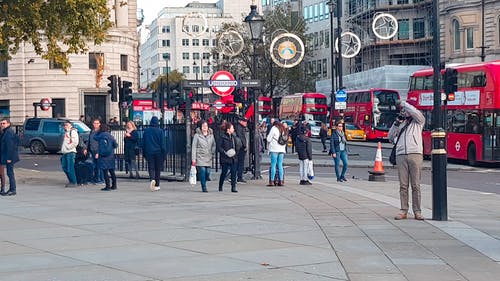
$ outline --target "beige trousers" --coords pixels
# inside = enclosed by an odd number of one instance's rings
[[[423,158],[422,154],[410,154],[406,155],[397,155],[397,163],[399,178],[400,185],[400,189],[401,213],[407,213],[409,209],[409,198],[408,194],[410,182],[411,182],[412,194],[412,209],[414,214],[421,214],[421,192],[420,188],[421,172],[422,168]]]

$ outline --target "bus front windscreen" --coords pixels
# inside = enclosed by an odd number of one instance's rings
[[[396,105],[396,101],[399,99],[399,94],[394,91],[378,91],[374,93],[376,98],[374,101],[374,117],[373,124],[375,128],[379,130],[388,131],[392,125],[396,118],[399,113],[399,109]]]

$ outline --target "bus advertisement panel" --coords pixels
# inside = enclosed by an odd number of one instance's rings
[[[340,113],[337,109],[330,121],[332,126],[335,117],[337,119],[343,114],[344,123],[351,123],[359,126],[365,132],[367,140],[387,139],[389,130],[401,110],[396,105],[396,101],[400,99],[399,93],[395,90],[374,88],[366,90],[357,90],[347,91],[347,108]]]
[[[500,163],[500,142],[497,136],[500,134],[500,61],[484,63],[459,65],[454,67],[458,72],[458,88],[455,94],[455,100],[446,102],[447,104],[442,106],[442,111],[446,114],[442,126],[447,133],[447,156],[454,159],[467,160],[470,165],[474,165],[478,162],[487,162]],[[418,109],[422,111],[426,117],[426,123],[423,134],[424,155],[430,156],[432,147],[431,141],[433,99],[433,69],[424,69],[413,73],[410,79],[410,87],[407,100],[414,103]],[[442,76],[445,70],[441,72]]]
[[[328,109],[326,95],[319,93],[298,93],[291,95],[282,97],[279,110],[279,118],[283,120],[285,119],[292,120],[296,119],[299,120],[313,120],[317,121],[326,122],[326,118],[328,113]]]

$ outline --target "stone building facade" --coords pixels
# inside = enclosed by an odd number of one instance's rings
[[[88,53],[69,56],[71,67],[66,75],[57,64],[44,60],[34,52],[32,45],[25,43],[10,61],[0,62],[0,116],[9,117],[14,124],[21,124],[27,116],[31,117],[35,115],[35,108],[32,103],[40,102],[44,97],[50,99],[56,106],[46,111],[36,108],[38,117],[62,117],[76,120],[80,115],[84,115],[89,119],[99,117],[105,121],[119,114],[118,103],[112,102],[108,93],[107,78],[111,75],[118,75],[123,80],[132,81],[132,89],[137,89],[138,75],[138,54],[137,21],[137,5],[136,0],[128,0],[125,5],[120,5],[121,0],[107,0],[111,13],[111,19],[114,25],[109,32],[108,40],[98,46],[90,45]]]

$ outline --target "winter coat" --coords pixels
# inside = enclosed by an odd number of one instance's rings
[[[95,135],[100,131],[92,130],[89,135],[88,146],[88,148],[87,148],[91,153],[93,155],[97,154],[98,150],[98,142],[94,139]]]
[[[246,152],[247,148],[246,146],[247,144],[246,132],[248,131],[247,127],[245,127],[239,123],[234,126],[235,128],[235,132],[237,136],[241,141],[242,142],[242,146],[241,150]]]
[[[394,122],[389,131],[388,136],[389,140],[394,143],[396,142],[400,131],[408,122],[409,124],[406,128],[403,133],[400,137],[401,139],[397,144],[396,151],[396,155],[419,154],[423,154],[422,133],[423,127],[425,123],[425,118],[423,114],[413,106],[405,102],[402,102],[403,109],[412,117],[406,119],[406,121],[400,124],[396,121]]]
[[[157,126],[159,126],[158,118],[153,117],[150,123],[150,127],[146,128],[143,133],[142,152],[144,157],[147,158],[151,156],[161,154],[164,158],[166,155],[166,148],[165,135],[163,130]]]
[[[240,140],[237,140],[237,136],[235,134],[231,135],[225,133],[220,136],[220,137],[218,145],[218,149],[220,157],[220,163],[223,164],[231,164],[236,163],[238,162],[237,155],[239,148],[237,144]],[[233,157],[231,157],[227,156],[225,152],[229,150],[230,149],[235,149],[236,153]]]
[[[332,133],[330,141],[330,149],[329,154],[339,153],[341,151],[340,148],[340,138],[341,138],[337,130],[333,130]],[[343,150],[347,151],[348,150],[347,146],[347,142],[345,145],[345,149]]]
[[[131,160],[135,160],[136,156],[136,147],[139,147],[138,142],[139,144],[139,135],[137,131],[138,130],[134,130],[130,132],[131,136],[129,137],[125,136],[124,139],[124,158],[126,162],[130,162]]]
[[[6,165],[8,159],[13,164],[19,161],[18,147],[19,143],[19,139],[10,126],[3,130],[3,133],[1,137],[0,144],[1,147],[0,162],[2,165]]]
[[[100,151],[98,151],[99,156],[97,160],[97,167],[100,169],[115,169],[115,158],[114,149],[110,156],[106,156],[104,157],[100,155]],[[112,135],[108,132],[99,132],[95,135],[94,139],[98,142],[102,140],[103,139],[105,139],[112,144],[115,149],[118,146],[116,141]]]
[[[208,135],[206,136],[203,135],[200,128],[196,128],[196,133],[193,138],[192,145],[192,160],[196,162],[196,166],[212,167],[212,161],[214,154],[215,156],[216,149],[216,145],[214,135],[212,129],[208,129]]]
[[[321,128],[319,133],[319,137],[322,139],[326,139],[328,135],[328,133],[326,129]]]
[[[284,153],[286,153],[286,144],[284,145],[279,145],[278,140],[280,136],[280,132],[278,128],[279,127],[273,126],[269,133],[267,137],[268,147],[269,152]]]
[[[76,147],[78,146],[79,140],[78,132],[76,129],[72,128],[68,131],[64,131],[63,141],[61,147],[61,153],[63,154],[72,153],[70,152],[76,153]]]
[[[307,160],[312,160],[312,145],[311,141],[307,136],[303,134],[299,134],[296,138],[295,143],[295,148],[298,154],[298,159],[300,160],[304,160],[309,159]]]

